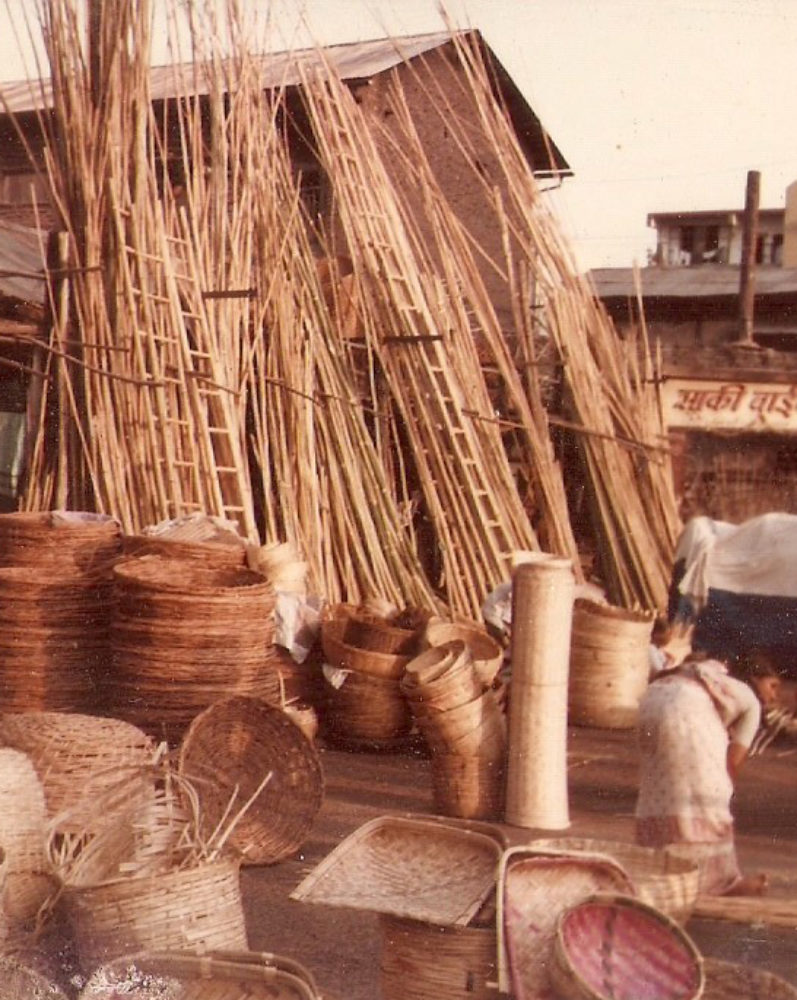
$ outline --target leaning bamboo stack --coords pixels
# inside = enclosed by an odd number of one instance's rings
[[[499,818],[503,807],[506,743],[506,721],[493,689],[481,679],[467,645],[461,640],[453,640],[438,646],[433,646],[407,664],[402,684],[414,718],[431,751],[433,801],[437,812],[444,815],[473,819]]]

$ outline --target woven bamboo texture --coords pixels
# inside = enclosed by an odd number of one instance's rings
[[[98,681],[107,663],[109,648],[109,586],[106,581],[83,573],[65,572],[57,563],[49,568],[25,566],[0,567],[0,620],[4,621],[0,635],[0,709],[11,712],[44,711],[90,711],[96,709],[99,700]]]
[[[111,625],[112,672],[108,694],[109,711],[155,736],[176,744],[194,717],[218,699],[236,695],[262,696],[276,703],[279,699],[279,678],[273,653],[275,592],[265,578],[246,569],[218,570],[148,555],[118,563],[114,571],[114,608]]]
[[[512,577],[512,693],[509,705],[509,738],[505,819],[514,825],[554,830],[569,826],[569,810],[566,769],[568,664],[575,577],[569,560],[541,554],[532,561],[519,564]]]
[[[77,512],[31,512],[17,511],[0,514],[0,566],[13,566],[33,568],[44,568],[59,575],[74,575],[106,578],[120,553],[120,525],[113,517]]]
[[[92,974],[77,1000],[116,1000],[120,995],[134,1000],[318,1000],[317,988],[311,973],[298,962],[281,956],[251,952],[214,950],[197,954],[162,950],[127,956],[102,966]]]
[[[648,649],[653,620],[650,614],[604,605],[583,599],[575,601],[571,642],[569,686],[569,720],[570,724],[615,729],[632,728],[636,723],[638,704],[648,684]]]
[[[544,856],[524,847],[515,847],[503,852],[498,875],[498,925],[500,984],[503,991],[512,993],[516,1000],[533,1000],[548,993],[552,950],[558,918],[565,909],[599,892],[633,893],[633,886],[628,876],[618,864],[610,859],[597,856]]]
[[[696,906],[700,870],[694,862],[666,851],[643,847],[634,844],[585,838],[566,838],[540,839],[532,841],[533,849],[561,851],[568,853],[584,852],[590,854],[601,854],[613,859],[628,873],[641,900],[658,909],[677,922],[686,923]]]
[[[768,971],[750,966],[707,957],[704,957],[705,986],[700,1000],[797,1000],[797,987]]]
[[[504,652],[499,643],[488,634],[485,629],[474,623],[434,620],[428,624],[425,635],[427,643],[431,646],[439,646],[456,639],[461,639],[466,643],[472,658],[476,672],[485,685],[492,684],[503,662]]]
[[[406,666],[412,657],[410,653],[386,652],[361,648],[347,640],[349,628],[349,620],[341,617],[321,622],[321,643],[326,662],[332,666],[390,679],[399,680],[403,674]]]
[[[323,717],[325,731],[345,741],[375,746],[392,746],[408,737],[412,728],[412,714],[403,693],[400,681],[352,670],[346,673],[339,685],[326,683]]]
[[[224,570],[242,568],[246,566],[246,548],[243,539],[238,540],[192,541],[147,535],[124,535],[121,540],[122,554],[127,557],[140,557],[146,555],[151,555],[197,563],[208,568]]]
[[[97,811],[97,798],[105,787],[118,781],[120,774],[131,768],[143,770],[153,757],[156,745],[145,733],[124,721],[74,713],[32,712],[21,714],[0,714],[0,744],[25,753],[34,765],[43,789],[49,820],[69,809],[71,825],[80,830],[90,830]],[[142,781],[138,787],[131,781],[128,795],[140,797],[143,805],[151,795],[152,778]]]
[[[442,815],[467,819],[490,819],[499,820],[503,817],[505,788],[505,764],[504,759],[470,755],[437,752],[432,754],[431,762],[432,793],[435,810]]]
[[[350,645],[366,650],[388,654],[413,655],[419,651],[422,635],[422,628],[418,625],[414,627],[403,627],[395,623],[395,618],[389,618],[362,610],[356,610],[348,615],[345,639]]]
[[[496,936],[495,927],[452,927],[382,915],[380,919],[381,945],[380,978],[382,1000],[495,1000]]]
[[[200,830],[207,835],[215,831],[226,816],[235,816],[247,803],[251,803],[234,827],[227,843],[248,863],[274,863],[296,852],[310,831],[323,799],[323,776],[319,759],[311,743],[291,719],[280,709],[256,698],[234,697],[218,701],[195,718],[184,736],[179,753],[179,771],[194,787],[199,798],[201,817]]]
[[[385,816],[368,822],[341,842],[291,893],[291,898],[307,902],[367,910],[446,925],[466,925],[494,889],[496,868],[500,855],[500,845],[495,839],[476,830],[420,820]]]
[[[248,948],[240,888],[238,864],[230,860],[219,861],[155,876],[119,880],[92,886],[67,886],[64,890],[65,905],[74,934],[81,967],[86,974],[115,958],[148,950],[189,950],[197,948],[243,950]]]
[[[564,1000],[638,1000],[642,994],[650,1000],[695,1000],[700,997],[704,986],[704,973],[701,956],[691,939],[679,926],[657,910],[631,897],[607,894],[593,897],[561,913],[557,924],[551,967],[551,981],[555,992]]]
[[[0,748],[0,843],[4,851],[3,877],[4,883],[2,918],[11,926],[23,924],[32,918],[55,888],[55,880],[46,853],[46,830],[47,816],[44,792],[33,763],[24,753],[11,748]]]
[[[0,956],[0,1000],[67,1000],[67,996],[56,983],[42,975],[37,971],[8,956]]]

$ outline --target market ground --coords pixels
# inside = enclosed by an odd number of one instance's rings
[[[379,753],[349,752],[320,745],[319,749],[326,777],[325,801],[315,824],[298,856],[269,867],[246,867],[241,875],[251,947],[295,958],[313,972],[324,1000],[379,1000],[380,933],[377,915],[289,900],[289,893],[343,838],[374,817],[396,813],[433,814],[429,762],[421,752]],[[735,796],[738,851],[744,870],[769,872],[772,898],[797,901],[797,749],[769,749],[766,754],[748,761]],[[632,842],[637,770],[633,732],[572,728],[569,733],[568,764],[571,827],[563,835]],[[765,967],[797,984],[797,930],[760,923],[692,919],[687,928],[704,955]],[[554,834],[503,827],[512,843]]]

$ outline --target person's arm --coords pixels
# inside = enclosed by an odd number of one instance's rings
[[[739,743],[731,741],[728,746],[727,755],[727,769],[732,780],[735,784],[740,769],[748,755],[748,748]]]

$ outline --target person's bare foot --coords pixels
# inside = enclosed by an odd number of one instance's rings
[[[764,896],[768,890],[769,882],[768,876],[764,873],[760,873],[752,876],[745,876],[740,879],[724,894],[730,896]]]

